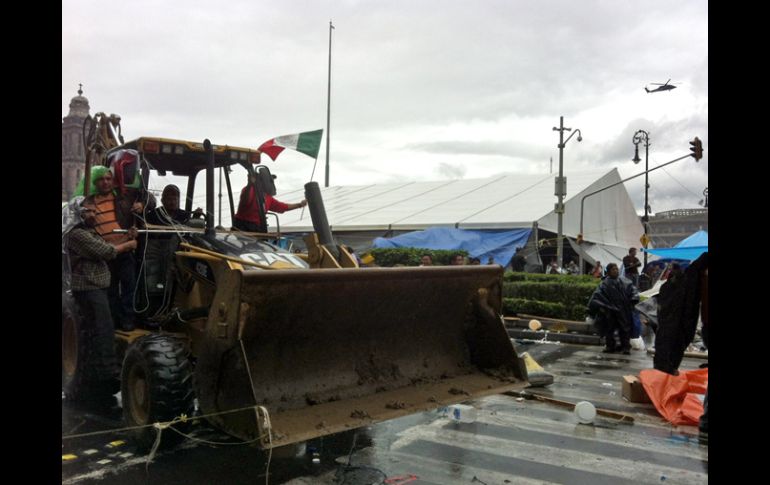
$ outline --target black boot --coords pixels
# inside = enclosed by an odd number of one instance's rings
[[[618,351],[618,347],[614,337],[614,333],[611,333],[605,336],[605,347],[602,351],[602,353],[615,353]]]

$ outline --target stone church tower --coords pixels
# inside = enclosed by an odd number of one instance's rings
[[[77,183],[83,175],[85,160],[85,150],[83,144],[83,124],[90,111],[88,99],[82,96],[82,83],[77,96],[73,97],[70,103],[69,115],[63,118],[62,127],[62,201],[66,201],[71,198]]]

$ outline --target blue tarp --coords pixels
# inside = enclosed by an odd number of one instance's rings
[[[524,247],[531,233],[532,229],[520,229],[501,231],[469,230],[441,227],[437,227],[421,231],[416,231],[404,234],[388,239],[379,237],[374,240],[373,244],[374,248],[390,248],[405,247],[452,250],[461,249],[467,251],[471,257],[478,257],[484,265],[489,257],[493,257],[495,262],[504,266],[508,263],[518,247]]]
[[[700,255],[708,250],[708,233],[701,230],[684,239],[672,248],[650,249],[643,250],[650,254],[653,254],[665,259],[682,260],[691,261],[697,259]]]

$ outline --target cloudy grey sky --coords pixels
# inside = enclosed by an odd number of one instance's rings
[[[650,168],[689,153],[688,141],[697,136],[703,140],[705,153],[700,163],[687,159],[650,174],[650,202],[653,212],[697,206],[708,183],[708,14],[707,1],[631,1],[397,0],[167,1],[62,0],[62,118],[81,82],[92,112],[121,114],[123,137],[158,136],[256,148],[274,136],[326,128],[329,20],[333,20],[330,153],[332,185],[355,185],[398,181],[485,177],[503,172],[548,173],[552,157],[554,173],[558,171],[558,133],[552,130],[564,115],[566,127],[581,129],[583,142],[571,138],[564,151],[565,175],[588,168],[617,167],[624,178],[644,169],[633,163],[633,133],[642,128],[650,133]],[[278,177],[279,193],[298,188],[310,179],[314,160],[288,149],[274,162],[264,159]],[[639,213],[643,213],[643,176],[626,184]],[[649,94],[642,88],[671,79],[676,90]],[[324,138],[314,179],[323,182]]]

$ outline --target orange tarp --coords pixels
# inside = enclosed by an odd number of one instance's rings
[[[680,371],[679,375],[675,376],[653,369],[642,370],[639,375],[639,379],[645,390],[658,411],[666,420],[676,425],[698,425],[699,419],[703,412],[703,396],[706,391],[708,379],[708,368],[688,371]]]

